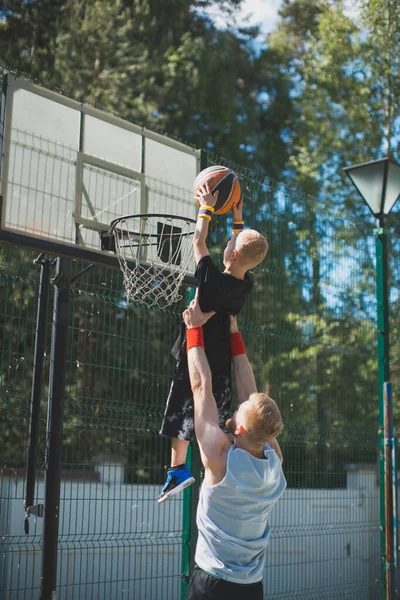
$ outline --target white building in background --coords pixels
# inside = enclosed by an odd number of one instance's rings
[[[179,600],[182,568],[182,496],[160,505],[156,502],[160,486],[123,484],[125,461],[117,456],[99,456],[94,458],[95,468],[91,481],[63,479],[61,493],[60,548],[58,560],[58,581],[57,598],[61,600]],[[287,489],[273,512],[264,585],[267,599],[325,599],[374,600],[380,598],[379,523],[379,489],[376,465],[348,465],[346,489]],[[40,583],[42,519],[30,518],[30,535],[24,536],[24,481],[12,473],[3,473],[1,488],[0,523],[1,546],[0,579],[1,598],[5,600],[37,600]],[[42,479],[37,486],[36,498],[43,499],[44,483]]]

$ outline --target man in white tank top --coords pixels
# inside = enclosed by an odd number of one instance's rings
[[[204,480],[201,488],[197,513],[198,538],[195,557],[196,566],[189,584],[187,600],[263,600],[262,580],[265,562],[265,553],[269,537],[269,516],[273,507],[284,491],[286,484],[281,465],[282,455],[276,438],[282,430],[283,424],[279,409],[274,401],[265,394],[257,392],[254,376],[235,319],[231,316],[231,348],[239,405],[238,409],[226,424],[229,434],[223,433],[219,426],[218,412],[212,392],[211,373],[204,350],[202,326],[213,313],[203,314],[194,300],[183,315],[187,330],[187,347],[189,371],[194,401],[195,432],[205,472]]]

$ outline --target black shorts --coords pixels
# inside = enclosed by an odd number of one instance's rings
[[[213,577],[195,565],[195,567],[189,583],[186,600],[263,600],[263,586],[262,581],[254,584],[243,584],[235,583]]]
[[[167,400],[164,416],[160,432],[160,434],[168,437],[191,441],[194,435],[194,412],[193,397],[191,389],[187,364],[180,362],[177,364]],[[220,427],[225,430],[225,422],[230,416],[229,411],[232,399],[232,388],[231,375],[216,374],[212,376],[212,385],[214,397],[216,402],[219,415]]]

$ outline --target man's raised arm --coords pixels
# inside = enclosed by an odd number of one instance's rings
[[[204,466],[212,468],[214,462],[219,460],[222,452],[229,443],[226,436],[219,427],[219,416],[212,390],[212,378],[210,369],[204,349],[202,326],[205,321],[212,316],[214,312],[205,314],[201,312],[197,302],[191,304],[188,309],[184,311],[183,318],[187,327],[187,350],[189,373],[194,403],[194,414],[195,432]]]
[[[239,404],[248,399],[251,394],[257,392],[256,384],[253,371],[247,356],[241,335],[238,328],[236,317],[230,316],[230,324],[231,346],[233,367],[238,399]]]

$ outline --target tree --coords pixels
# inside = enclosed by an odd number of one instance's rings
[[[370,145],[396,148],[396,59],[393,55],[398,27],[384,15],[396,9],[381,0],[381,15],[370,12],[366,4],[362,6],[363,29],[344,15],[341,2],[317,3],[307,0],[284,1],[278,30],[269,36],[267,48],[257,54],[252,43],[258,31],[243,27],[220,32],[198,9],[210,2],[127,1],[64,0],[55,12],[46,12],[45,2],[33,3],[9,3],[0,27],[14,52],[0,41],[8,61],[49,85],[134,121],[215,151],[208,160],[237,168],[244,191],[246,222],[267,233],[271,249],[266,262],[254,273],[255,289],[241,321],[260,387],[267,383],[283,409],[286,423],[286,465],[293,485],[343,485],[346,444],[357,453],[356,441],[374,439],[375,405],[365,403],[375,377],[373,319],[374,271],[370,246],[351,222],[363,212],[345,187],[339,167],[363,158]],[[181,306],[166,317],[137,310],[126,311],[121,302],[121,281],[107,273],[103,281],[98,272],[74,299],[68,382],[66,443],[71,463],[81,462],[100,450],[128,449],[143,478],[160,463],[161,441],[154,452],[137,438],[155,435],[173,365],[168,356]],[[217,257],[230,231],[230,217],[212,220],[211,245]],[[391,50],[379,45],[381,60],[373,56],[375,37],[387,33]],[[5,286],[2,297],[6,316],[14,314],[9,284]],[[29,371],[18,384],[24,388],[25,415],[29,391]],[[272,183],[266,175],[279,179],[282,172],[287,185]],[[224,2],[225,9],[234,11],[240,1]],[[4,270],[7,276],[16,267],[12,257]],[[43,33],[32,43],[34,29]],[[387,79],[378,80],[384,66]],[[136,350],[145,341],[146,353]],[[13,345],[18,344],[17,334],[12,333]],[[400,272],[393,270],[395,283]],[[6,370],[2,379],[9,385]],[[2,333],[9,335],[6,323]]]
[[[60,12],[66,0],[7,0],[0,6],[0,54],[4,62],[15,70],[28,73],[32,78],[46,79],[54,70],[54,62],[51,50],[51,46],[56,35],[59,22]]]
[[[215,149],[230,160],[261,171],[278,178],[286,159],[285,142],[281,137],[290,117],[290,101],[286,82],[281,86],[273,66],[274,55],[265,68],[254,47],[254,40],[258,33],[256,28],[241,26],[225,31],[218,30],[199,9],[212,5],[211,1],[196,2],[187,0],[171,3],[156,1],[131,2],[119,0],[105,3],[98,0],[61,0],[48,11],[46,2],[10,3],[1,26],[5,45],[3,55],[9,66],[41,80],[44,85],[113,112],[131,121],[168,134],[200,147]],[[232,15],[240,5],[241,0],[220,3],[222,9]],[[36,21],[45,32],[33,47],[32,38]],[[265,103],[266,95],[274,97],[274,101]]]

